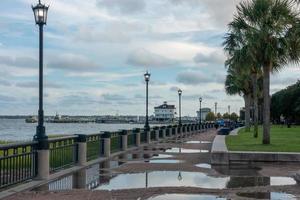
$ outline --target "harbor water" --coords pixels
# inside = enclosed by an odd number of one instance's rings
[[[99,133],[102,131],[115,131],[124,129],[141,128],[143,127],[143,124],[113,124],[91,123],[45,123],[46,131],[47,135],[62,135],[81,134],[90,134]],[[0,141],[19,141],[32,140],[35,133],[37,124],[35,123],[26,123],[24,119],[0,119]]]

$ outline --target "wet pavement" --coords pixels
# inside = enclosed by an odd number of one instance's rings
[[[178,140],[170,139],[164,142],[154,143],[149,146],[140,148],[114,157],[107,161],[92,166],[30,191],[15,195],[15,196],[8,199],[28,200],[26,199],[41,199],[45,200],[52,199],[59,200],[58,195],[64,199],[76,200],[83,196],[86,199],[135,199],[144,200],[148,199],[155,200],[169,200],[186,199],[186,200],[219,199],[300,199],[300,188],[291,176],[292,174],[300,169],[299,164],[259,163],[248,165],[218,166],[214,166],[210,165],[210,149],[216,132],[213,130],[190,138],[186,138],[182,141]]]

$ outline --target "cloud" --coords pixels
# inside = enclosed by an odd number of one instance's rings
[[[143,11],[146,7],[146,2],[143,0],[98,0],[97,5],[100,9],[101,8],[103,7],[112,12],[118,11],[122,14],[132,14],[137,13]]]
[[[233,17],[233,14],[237,3],[238,3],[242,0],[228,0],[224,1],[216,0],[169,0],[171,3],[177,6],[188,6],[195,9],[201,9],[207,13],[212,21],[213,22],[217,25],[225,26]]]
[[[201,96],[203,100],[211,100],[216,98],[214,97],[213,96],[204,94],[204,95],[195,94],[193,95],[185,95],[181,96],[185,99],[190,100],[196,100],[198,101]]]
[[[93,104],[99,104],[99,101],[89,96],[87,95],[89,94],[82,95],[84,94],[77,95],[78,94],[74,95],[69,95],[62,97],[58,103],[59,105],[64,106],[68,106],[81,105],[83,106]]]
[[[9,81],[1,79],[0,80],[0,85],[3,86],[11,86],[12,85]]]
[[[158,67],[156,68],[162,67],[166,67],[173,66],[179,63],[178,62],[178,61],[166,58],[166,57],[153,53],[144,49],[138,49],[130,54],[127,60],[127,64],[135,66],[152,67]]]
[[[14,97],[3,95],[0,94],[0,102],[11,102],[16,101],[16,98]]]
[[[104,100],[109,101],[120,101],[127,100],[127,97],[121,95],[113,94],[103,94],[102,96]]]
[[[100,69],[100,65],[99,65],[87,58],[81,55],[67,54],[62,55],[58,56],[49,62],[47,66],[52,69],[62,70],[71,71],[79,71],[83,72],[88,71],[96,71]]]
[[[22,82],[16,83],[17,88],[18,87],[25,88],[38,88],[39,84],[38,82],[30,81],[26,82]],[[51,88],[58,89],[63,88],[63,85],[62,84],[52,83],[46,82],[45,84],[45,88]]]
[[[14,67],[23,68],[36,68],[38,65],[38,61],[35,59],[28,57],[15,57],[15,58],[8,56],[0,56],[0,65],[5,65]]]
[[[180,88],[176,86],[172,86],[170,89],[170,91],[174,92],[175,90],[177,92]]]
[[[182,83],[188,85],[198,85],[202,83],[206,83],[214,81],[209,77],[199,72],[193,71],[188,71],[186,72],[182,72],[178,74],[176,80],[180,83]]]
[[[204,64],[220,64],[224,65],[225,59],[225,55],[222,53],[218,51],[214,51],[214,52],[208,54],[198,53],[195,55],[194,60],[195,63]]]

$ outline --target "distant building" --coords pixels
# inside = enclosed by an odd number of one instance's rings
[[[205,121],[206,117],[209,112],[211,112],[211,109],[209,108],[201,108],[201,120],[204,121]],[[197,115],[197,118],[199,121],[200,117],[200,111],[198,111],[200,110],[196,111]]]
[[[165,103],[159,106],[155,107],[154,108],[155,120],[160,121],[173,121],[173,120],[175,117],[175,113],[176,109],[175,105],[168,105],[167,102],[163,102]]]

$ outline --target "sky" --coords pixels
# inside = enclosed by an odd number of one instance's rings
[[[178,88],[183,89],[182,102],[182,115],[195,116],[199,106],[199,97],[203,98],[202,107],[214,108],[214,103],[218,102],[218,112],[225,113],[229,104],[232,112],[238,112],[244,103],[242,97],[236,96],[227,96],[224,90],[224,81],[226,73],[224,62],[226,58],[222,48],[222,42],[227,29],[227,24],[232,20],[238,0],[101,0],[42,0],[42,2],[50,5],[47,24],[44,29],[44,77],[45,81],[44,98],[44,109],[46,115],[52,115],[56,113],[70,115],[104,115],[108,114],[117,115],[145,115],[145,84],[143,75],[147,69],[151,74],[149,86],[149,113],[153,114],[153,107],[161,104],[165,101],[178,107]],[[0,5],[0,115],[37,115],[38,103],[38,27],[35,25],[31,5],[37,2],[33,0],[1,0]],[[271,77],[271,91],[275,92],[295,82],[300,76],[300,68],[296,66],[289,66]]]

